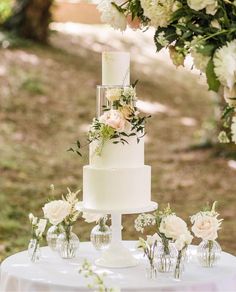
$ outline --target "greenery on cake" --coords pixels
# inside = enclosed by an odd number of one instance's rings
[[[105,93],[107,104],[103,106],[103,113],[99,118],[94,118],[89,130],[87,138],[88,144],[97,141],[97,146],[94,152],[98,155],[101,155],[103,147],[106,142],[111,141],[115,144],[121,143],[122,144],[128,144],[128,137],[135,137],[138,144],[140,140],[146,134],[145,130],[145,126],[146,120],[151,116],[145,116],[141,114],[136,106],[136,100],[137,102],[135,86],[137,82],[133,85],[124,87],[108,87]],[[69,150],[81,155],[81,144],[79,140],[76,143],[76,148],[70,148]]]

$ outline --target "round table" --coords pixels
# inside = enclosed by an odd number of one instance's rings
[[[186,268],[181,281],[174,280],[171,274],[158,273],[157,278],[152,280],[146,278],[146,271],[147,263],[141,252],[137,250],[135,241],[124,241],[124,244],[132,251],[134,255],[139,261],[139,265],[131,268],[103,268],[94,266],[95,271],[100,274],[105,273],[104,279],[107,287],[118,287],[123,291],[141,291],[145,292],[152,291],[214,291],[236,291],[236,257],[224,252],[222,254],[221,258],[216,267],[212,268],[203,268],[199,266],[196,260],[196,247],[192,246],[189,247],[190,255],[190,261],[186,264]],[[85,258],[90,262],[94,263],[94,260],[100,256],[100,252],[96,251],[89,242],[81,243],[78,255],[75,259],[71,260],[61,259],[56,252],[51,251],[48,247],[42,247],[42,258],[36,263],[31,263],[29,259],[26,251],[21,252],[11,256],[4,261],[1,265],[1,271],[0,292],[16,292],[18,291],[25,292],[68,291],[68,292],[81,291],[90,291],[87,287],[88,283],[91,283],[91,279],[87,279],[78,272]]]

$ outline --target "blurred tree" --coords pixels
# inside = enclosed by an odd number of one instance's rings
[[[49,29],[49,25],[51,18],[51,14],[50,9],[54,0],[16,0],[13,8],[13,12],[11,16],[3,23],[3,27],[7,30],[15,33],[19,36],[25,38],[31,39],[39,42],[46,43],[48,38]]]

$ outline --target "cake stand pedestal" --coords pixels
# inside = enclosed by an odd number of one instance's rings
[[[116,268],[122,268],[136,266],[138,263],[137,259],[135,259],[130,251],[123,245],[122,240],[122,214],[134,214],[153,211],[157,209],[158,205],[156,202],[151,202],[149,205],[141,208],[133,208],[113,211],[109,210],[94,209],[86,208],[82,208],[84,212],[101,213],[106,214],[110,214],[112,223],[111,227],[112,231],[112,236],[111,243],[108,249],[102,253],[101,257],[95,261],[96,264],[103,267]]]

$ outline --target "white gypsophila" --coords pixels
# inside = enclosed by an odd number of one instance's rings
[[[97,8],[101,14],[101,21],[105,23],[109,24],[115,29],[117,29],[121,31],[125,31],[127,26],[127,21],[125,15],[119,11],[118,10],[118,9],[111,3],[116,1],[107,0],[102,0],[97,6]]]
[[[120,99],[121,97],[122,92],[121,88],[109,88],[111,89],[107,89],[106,92],[106,97],[109,101],[113,102]]]
[[[175,242],[175,246],[179,252],[181,250],[188,245],[192,243],[193,237],[189,231],[185,232],[187,233],[182,234],[177,238]]]
[[[135,224],[134,222],[135,229],[139,232],[143,233],[144,229],[144,227],[152,225],[154,225],[156,221],[155,222],[155,217],[153,215],[149,214],[140,214],[135,220]]]
[[[176,240],[181,234],[185,234],[187,231],[187,225],[184,220],[174,214],[172,214],[162,218],[160,226],[159,231],[164,234],[167,238],[172,238],[170,239]]]
[[[141,5],[144,11],[144,15],[150,19],[151,23],[151,25],[157,28],[160,27],[167,27],[169,23],[173,13],[177,7],[174,5],[176,1],[174,0],[141,0]]]
[[[230,141],[225,131],[221,131],[218,136],[218,139],[220,143],[229,143]]]
[[[207,65],[210,60],[210,57],[208,56],[206,56],[198,52],[196,48],[193,48],[191,51],[191,56],[193,59],[193,63],[196,69],[200,70],[201,72],[205,72],[206,70]]]
[[[206,9],[206,13],[209,14],[214,15],[216,13],[218,5],[217,0],[187,0],[187,3],[190,8],[197,11],[204,9]]]
[[[165,32],[163,31],[161,32],[157,35],[156,40],[160,45],[164,47],[169,45],[169,41],[167,40],[165,36]]]
[[[235,144],[236,142],[236,117],[233,117],[231,127],[232,140]]]
[[[161,240],[160,236],[156,233],[152,235],[147,235],[147,240],[146,240],[148,245],[152,246],[155,242],[161,242]]]
[[[218,79],[221,83],[223,85],[229,88],[230,89],[232,89],[236,83],[236,40],[232,40],[234,41],[229,42],[224,46],[216,50],[216,52],[213,58],[214,67],[214,71]]]
[[[54,200],[44,205],[43,209],[42,207],[44,213],[44,217],[47,218],[52,225],[57,225],[61,223],[71,212],[71,204],[63,200]]]
[[[84,218],[86,223],[98,222],[100,218],[104,217],[104,214],[98,213],[89,213],[83,212],[82,218]]]

